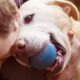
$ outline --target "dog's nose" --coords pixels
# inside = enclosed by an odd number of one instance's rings
[[[13,46],[11,50],[12,53],[16,53],[21,52],[19,53],[24,52],[26,43],[25,42],[23,39],[18,39],[14,45]]]
[[[20,50],[20,51],[25,49],[25,45],[26,45],[24,40],[22,39],[21,39],[17,41],[16,45],[15,45],[18,50]]]

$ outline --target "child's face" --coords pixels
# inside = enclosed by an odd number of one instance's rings
[[[14,43],[17,38],[19,31],[19,29],[18,22],[17,22],[19,18],[19,12],[17,7],[16,6],[15,2],[12,0],[4,0],[0,1],[0,59],[5,58],[5,57],[10,55],[9,54],[10,49]]]

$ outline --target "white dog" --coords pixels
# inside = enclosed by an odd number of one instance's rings
[[[50,66],[47,68],[46,69],[47,79],[50,80],[79,80],[79,60],[79,54],[80,53],[75,50],[78,50],[79,51],[80,43],[79,44],[80,36],[79,38],[80,31],[79,27],[80,23],[78,22],[77,21],[79,17],[78,11],[77,10],[75,6],[71,3],[67,1],[60,1],[54,0],[49,2],[49,0],[45,1],[37,0],[32,0],[25,2],[20,8],[20,20],[19,18],[20,32],[18,38],[11,50],[12,53],[18,62],[25,66],[29,69],[31,65],[29,61],[29,57],[34,56],[32,55],[36,54],[49,42],[56,45],[57,51],[57,56],[55,64]],[[69,35],[68,37],[68,33],[71,29],[72,33],[73,31],[72,35]],[[74,45],[74,46],[72,45],[73,43]],[[73,34],[74,32],[74,36]],[[25,64],[26,63],[28,64]]]

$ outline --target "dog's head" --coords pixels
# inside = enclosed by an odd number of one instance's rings
[[[69,1],[53,1],[46,3],[46,1],[42,1],[42,2],[38,0],[32,0],[25,2],[20,8],[20,18],[19,22],[20,28],[20,33],[18,38],[12,49],[12,53],[13,53],[15,57],[17,57],[18,62],[19,62],[24,65],[25,65],[26,62],[28,67],[30,65],[29,58],[33,56],[38,54],[45,46],[46,45],[50,43],[54,44],[57,50],[57,54],[56,61],[53,65],[50,66],[46,69],[49,69],[49,67],[53,67],[50,70],[56,73],[60,72],[61,71],[65,68],[69,61],[71,56],[71,46],[68,35],[67,36],[68,30],[70,30],[72,27],[72,23],[71,25],[70,17],[72,17],[77,20],[78,18],[78,13],[76,8],[73,4],[68,2]]]
[[[7,52],[9,52],[11,47],[14,43],[17,38],[19,31],[18,22],[17,21],[19,14],[18,8],[17,8],[15,3],[14,0],[0,0],[0,60],[8,56],[5,55],[8,55],[9,57],[9,53]]]

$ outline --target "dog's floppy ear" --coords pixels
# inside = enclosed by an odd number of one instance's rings
[[[51,2],[48,4],[58,5],[63,8],[63,9],[69,16],[74,18],[76,20],[80,19],[79,18],[79,12],[77,8],[74,4],[69,1],[57,0],[53,1],[55,2]]]

